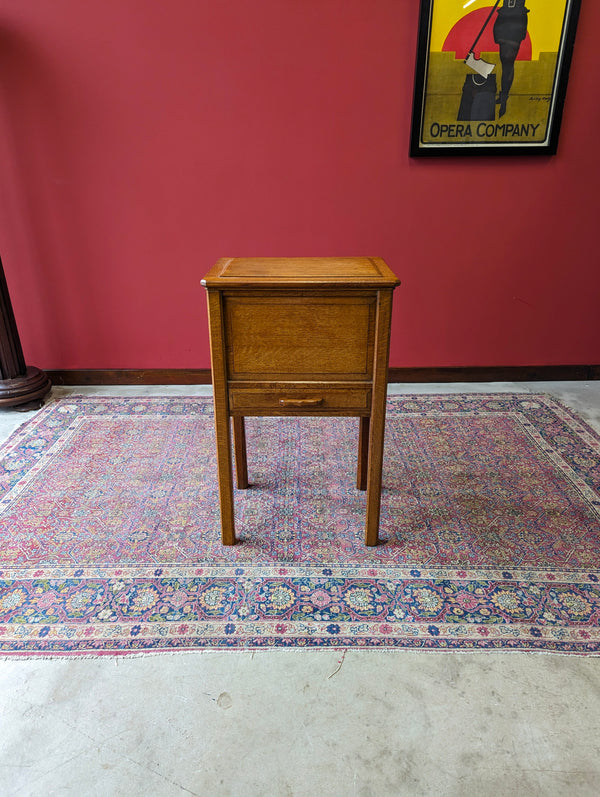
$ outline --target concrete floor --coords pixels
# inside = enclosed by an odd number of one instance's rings
[[[597,797],[600,793],[600,658],[518,653],[453,653],[386,651],[277,650],[273,651],[177,653],[125,659],[0,661],[0,795],[214,795],[218,797],[308,797],[323,796],[400,797],[406,795],[524,797],[559,795]],[[600,432],[600,382],[537,383],[392,385],[389,392],[546,392],[555,395],[582,415]],[[54,395],[76,393],[120,395],[200,393],[198,387],[113,387],[100,389],[54,388]],[[9,410],[0,414],[0,440],[28,417]]]

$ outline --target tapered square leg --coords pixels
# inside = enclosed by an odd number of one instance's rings
[[[217,451],[217,460],[221,521],[222,545],[234,545],[236,541],[235,532],[231,445],[230,424],[228,415],[216,405],[215,410],[215,420]]]
[[[224,353],[223,310],[219,292],[208,290],[207,295],[211,352],[217,463],[221,520],[221,533],[223,545],[233,545],[236,541],[235,532],[233,490],[230,419]]]
[[[380,418],[372,418],[370,426],[369,453],[369,462],[367,480],[366,518],[365,533],[365,544],[370,547],[378,544],[379,540],[378,533],[379,529],[381,494],[383,457],[383,443],[384,427]]]
[[[233,435],[235,458],[236,479],[237,489],[247,489],[249,485],[248,480],[246,439],[245,428],[245,420],[243,416],[233,416]]]
[[[378,295],[373,384],[369,437],[365,538],[365,545],[374,547],[379,541],[378,533],[379,529],[385,425],[387,389],[387,367],[389,347],[392,296],[391,292]]]
[[[369,447],[370,417],[361,417],[359,425],[358,457],[357,470],[357,490],[367,490],[367,479],[368,465]]]

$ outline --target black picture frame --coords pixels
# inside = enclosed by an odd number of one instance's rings
[[[421,0],[414,92],[410,153],[411,157],[470,155],[556,155],[581,0],[561,0],[560,11],[552,11],[539,0]]]

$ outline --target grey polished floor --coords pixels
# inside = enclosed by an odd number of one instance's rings
[[[181,653],[122,659],[0,660],[0,795],[207,795],[241,797],[272,797],[448,795],[486,797],[600,795],[600,658],[518,653],[454,653],[383,651],[278,650],[274,651]],[[575,409],[600,432],[600,382],[539,383],[392,385],[389,392],[548,392]],[[98,389],[54,389],[55,396],[76,393],[120,395],[202,393],[202,389],[180,387],[115,387]],[[1,440],[28,417],[11,410],[0,413]]]

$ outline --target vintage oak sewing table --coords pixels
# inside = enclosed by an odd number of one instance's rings
[[[207,291],[211,350],[218,471],[223,545],[235,544],[230,420],[232,416],[237,485],[241,489],[248,487],[244,416],[359,416],[357,489],[367,490],[365,543],[369,546],[377,545],[378,537],[392,294],[399,281],[381,258],[221,258],[201,281]]]

